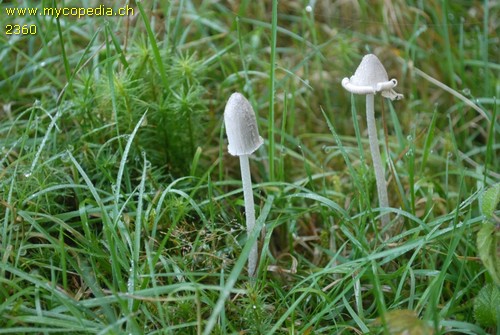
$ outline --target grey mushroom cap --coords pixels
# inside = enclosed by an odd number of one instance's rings
[[[232,94],[226,104],[224,114],[224,119],[226,132],[228,139],[228,152],[234,156],[249,155],[256,151],[264,142],[258,131],[256,117],[253,108],[247,99],[241,94],[236,92]]]
[[[404,95],[396,93],[393,89],[397,84],[397,79],[388,79],[388,74],[378,57],[373,54],[369,54],[364,56],[354,75],[349,78],[345,77],[342,81],[342,86],[347,90],[355,94],[375,94],[379,92],[385,97],[394,100],[402,99]]]

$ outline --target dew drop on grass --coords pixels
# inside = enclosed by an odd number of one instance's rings
[[[147,156],[145,151],[141,151],[141,156],[142,154],[143,159],[145,162],[145,168],[148,169],[150,168],[152,164],[151,163],[148,159],[147,161],[146,155]]]
[[[330,146],[328,146],[324,145],[322,149],[323,149],[323,151],[327,154],[331,152],[332,151],[332,147]]]
[[[61,161],[66,163],[69,162],[70,158],[68,153],[66,152],[64,153],[63,153],[61,157]]]
[[[308,13],[312,12],[312,6],[311,5],[307,5],[305,8],[306,12],[310,12]]]
[[[46,66],[46,62],[44,61],[43,60],[40,64],[40,67],[45,67]]]
[[[24,177],[27,178],[31,177],[32,173],[31,171],[26,171],[28,172],[23,173]]]

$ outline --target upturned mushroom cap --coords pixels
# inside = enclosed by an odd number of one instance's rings
[[[236,156],[247,155],[251,154],[259,148],[264,142],[262,138],[259,134],[254,110],[248,100],[241,93],[233,93],[230,97],[225,106],[224,117],[225,126],[229,144],[228,145],[228,150],[231,155]]]
[[[397,80],[393,79],[389,80],[388,77],[387,72],[377,56],[373,54],[369,54],[364,56],[354,75],[349,78],[345,77],[342,81],[342,86],[349,91],[356,94],[376,94],[377,92],[381,92],[382,96],[386,97],[392,100],[400,100],[404,95],[396,93],[393,89],[397,84]]]

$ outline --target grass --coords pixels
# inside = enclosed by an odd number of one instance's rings
[[[0,334],[178,334],[402,334],[496,334],[500,327],[478,323],[473,312],[473,300],[492,278],[479,259],[476,237],[484,219],[477,202],[486,188],[500,182],[499,76],[498,4],[487,1],[471,4],[447,1],[340,2],[268,1],[219,2],[182,0],[173,2],[147,1],[132,3],[134,17],[10,17],[3,10],[18,2],[0,2],[2,30],[8,24],[37,24],[37,36],[0,36]],[[340,80],[353,74],[364,53],[376,52],[406,99],[392,103],[376,96],[375,106],[392,207],[378,209],[362,99],[341,89]],[[227,154],[222,118],[225,102],[234,90],[244,93],[254,106],[265,145],[251,157],[258,231],[246,236],[238,160]],[[250,245],[259,235],[261,255],[256,281],[244,276]],[[391,224],[380,231],[380,216],[389,211]],[[98,6],[98,2],[86,1],[81,5]],[[31,5],[52,6],[45,0]]]

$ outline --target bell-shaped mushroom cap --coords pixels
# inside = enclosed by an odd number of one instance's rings
[[[373,54],[369,54],[364,56],[354,75],[349,78],[344,78],[342,81],[342,86],[349,91],[356,94],[374,94],[380,91],[382,95],[392,100],[396,99],[400,99],[404,96],[395,92],[392,88],[397,85],[397,80],[393,79],[389,80],[388,77],[387,72],[377,56]]]
[[[224,121],[229,144],[228,145],[228,150],[230,154],[236,156],[252,154],[255,151],[263,144],[263,139],[259,134],[254,110],[248,100],[241,93],[233,93],[226,104],[224,114]]]

